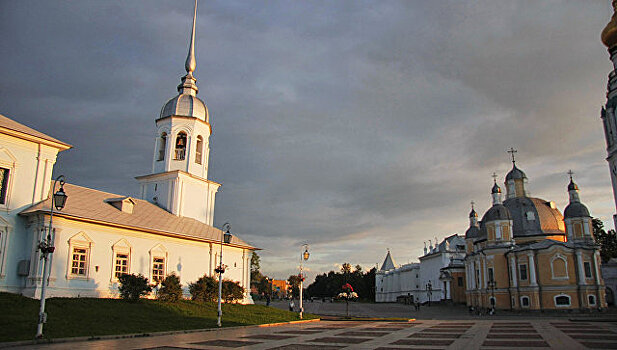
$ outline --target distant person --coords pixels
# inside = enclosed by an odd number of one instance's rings
[[[291,300],[290,298],[289,307],[289,311],[292,311],[293,313],[295,305],[294,302],[293,297]]]

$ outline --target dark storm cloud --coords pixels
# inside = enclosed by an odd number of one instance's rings
[[[572,168],[583,191],[581,195],[594,214],[608,221],[613,211],[599,113],[610,63],[598,35],[610,16],[609,2],[540,1],[426,2],[393,1],[203,2],[199,6],[197,37],[197,83],[210,111],[212,125],[210,179],[224,184],[217,197],[216,224],[230,220],[239,236],[262,248],[264,270],[281,278],[291,273],[299,243],[311,242],[313,272],[331,269],[345,260],[368,267],[382,260],[387,246],[403,264],[421,253],[423,241],[465,231],[470,200],[475,200],[481,212],[490,206],[491,172],[498,172],[501,181],[510,167],[505,149],[514,146],[535,195],[566,205],[565,171]],[[55,169],[76,183],[118,193],[137,194],[134,176],[150,173],[155,119],[183,75],[192,10],[192,0],[167,2],[61,2],[0,2],[0,46],[9,54],[0,55],[0,112],[76,146],[61,155]]]

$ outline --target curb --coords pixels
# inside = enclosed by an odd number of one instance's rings
[[[248,328],[271,327],[289,324],[296,324],[316,322],[322,321],[318,317],[317,319],[303,320],[265,324],[241,326],[217,328],[193,329],[172,331],[152,332],[115,335],[87,336],[77,337],[57,338],[37,340],[26,340],[0,343],[0,348],[8,348],[22,346],[44,344],[53,344],[105,340],[124,339],[150,337],[205,332],[210,332],[224,330],[243,329]]]

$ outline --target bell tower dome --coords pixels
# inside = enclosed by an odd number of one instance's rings
[[[152,170],[152,174],[136,177],[140,184],[141,198],[156,204],[174,214],[180,216],[192,217],[209,225],[213,225],[215,195],[221,184],[207,180],[209,155],[209,138],[212,132],[207,108],[204,102],[196,96],[199,90],[193,73],[196,69],[195,46],[195,33],[197,9],[197,0],[195,0],[193,21],[188,53],[185,65],[186,72],[177,88],[178,94],[166,102],[162,108],[159,116],[155,121],[157,130],[155,137]]]

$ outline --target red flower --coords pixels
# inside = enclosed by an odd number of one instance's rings
[[[342,286],[342,290],[346,291],[347,292],[353,292],[353,287],[348,283],[346,283],[346,284]]]

